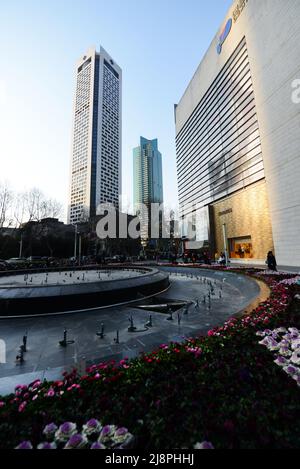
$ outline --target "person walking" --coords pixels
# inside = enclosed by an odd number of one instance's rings
[[[272,251],[269,251],[268,255],[267,256],[267,261],[268,269],[272,271],[276,271],[277,273],[277,264],[276,259]]]

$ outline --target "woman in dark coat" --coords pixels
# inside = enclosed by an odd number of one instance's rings
[[[273,271],[277,271],[277,264],[276,259],[272,251],[271,251],[268,253],[267,260],[268,269]]]

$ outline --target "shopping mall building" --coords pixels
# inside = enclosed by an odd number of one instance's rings
[[[232,262],[264,263],[268,251],[274,250],[279,266],[300,266],[300,0],[239,0],[234,2],[178,105],[175,105],[177,162],[180,207],[186,217],[194,217],[197,221],[197,242],[199,246],[209,242],[212,253],[227,250]]]

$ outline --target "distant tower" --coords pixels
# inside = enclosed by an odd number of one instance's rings
[[[73,121],[72,153],[70,173],[69,205],[68,210],[68,223],[75,224],[95,216],[97,207],[101,203],[112,203],[118,208],[121,191],[121,154],[122,132],[122,70],[101,46],[99,53],[94,49],[88,50],[87,54],[81,58],[77,64],[76,73],[76,89],[74,102]]]
[[[142,137],[140,139],[140,146],[133,149],[133,161],[134,183],[134,207],[137,212],[140,204],[144,204],[148,209],[148,215],[150,218],[150,207],[152,203],[163,204],[163,187],[162,164],[162,156],[158,149],[158,140],[148,140]],[[143,241],[149,238],[149,227],[146,227],[145,219],[145,214],[140,213],[141,223],[141,236]]]

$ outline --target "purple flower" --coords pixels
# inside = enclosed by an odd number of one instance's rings
[[[116,430],[116,426],[112,425],[107,425],[102,428],[100,435],[99,440],[98,440],[100,443],[110,441],[113,436]]]
[[[297,340],[292,341],[292,349],[294,350],[298,350],[300,347],[300,339],[295,339]]]
[[[124,427],[120,427],[122,428],[118,428],[115,433],[115,436],[122,436],[128,433],[128,429]]]
[[[75,435],[77,431],[77,427],[76,424],[69,422],[65,422],[64,424],[59,427],[55,434],[55,438],[59,441],[64,442],[68,441],[71,437],[71,436]]]
[[[279,354],[282,356],[289,357],[293,354],[292,353],[289,348],[289,347],[284,346],[286,347],[281,347],[279,350]]]
[[[117,429],[114,434],[113,439],[115,443],[120,445],[121,444],[123,445],[133,438],[133,434],[132,436],[128,431],[128,429],[124,427],[121,427]]]
[[[93,428],[97,427],[99,423],[98,420],[94,419],[92,419],[88,421],[87,424],[88,427],[93,427]]]
[[[26,450],[32,450],[33,448],[33,447],[30,441],[24,441],[18,445],[15,449]]]
[[[98,442],[96,442],[92,444],[90,449],[97,450],[104,450],[107,448],[104,445]]]
[[[261,341],[258,343],[261,345],[265,345],[263,346],[269,347],[271,343],[271,339],[270,337],[266,337]]]
[[[275,331],[276,333],[281,334],[287,333],[287,329],[283,327],[279,328],[278,327]]]
[[[205,441],[201,443],[197,443],[194,447],[194,449],[208,449],[213,450],[214,448],[212,444],[212,443]]]
[[[83,448],[87,445],[88,441],[85,435],[77,434],[74,435],[73,434],[65,446],[64,449],[79,449]]]
[[[291,358],[291,360],[294,364],[299,365],[300,363],[300,350],[298,350],[300,349],[296,350],[293,354]]]
[[[53,450],[57,449],[57,447],[55,443],[54,442],[50,443],[51,442],[46,442],[39,444],[37,447],[38,450]]]
[[[298,372],[298,368],[294,367],[296,366],[290,365],[283,368],[283,369],[287,374],[292,376],[297,374]]]
[[[288,360],[281,356],[277,356],[279,357],[273,362],[279,366],[283,366],[281,367],[288,365]]]
[[[95,419],[91,419],[85,424],[87,425],[83,425],[83,433],[86,435],[90,435],[96,433],[100,433],[101,429],[102,431],[102,426],[100,422],[99,421]]]
[[[43,433],[45,435],[48,437],[52,437],[54,435],[58,428],[54,423],[50,423],[44,428]]]

